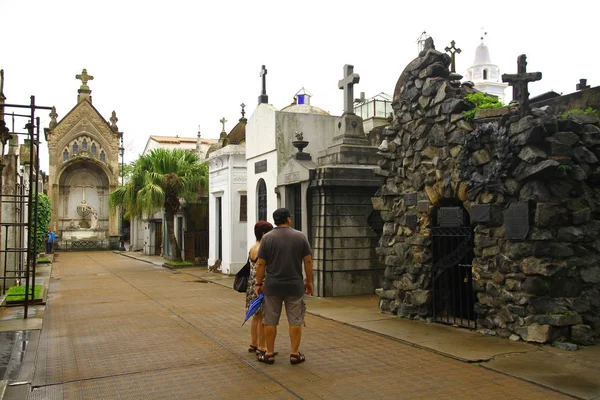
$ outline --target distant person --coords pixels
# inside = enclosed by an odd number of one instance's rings
[[[273,230],[273,225],[266,221],[258,221],[254,227],[254,232],[256,240],[255,244],[249,249],[250,271],[246,295],[246,309],[247,311],[252,301],[257,297],[256,290],[256,264],[258,257],[258,253],[263,235]],[[266,345],[262,311],[262,307],[257,310],[252,318],[251,327],[251,344],[249,345],[248,352],[254,352],[258,356],[266,352]]]
[[[46,254],[51,254],[53,250],[53,244],[56,240],[56,236],[52,227],[50,229],[47,234],[46,241]]]
[[[259,356],[258,360],[272,365],[275,361],[274,346],[283,303],[285,303],[286,312],[289,326],[291,349],[289,360],[291,364],[298,364],[305,361],[305,357],[299,350],[305,313],[304,294],[312,294],[313,290],[312,281],[312,249],[305,235],[301,232],[291,228],[292,218],[288,208],[279,208],[272,213],[276,228],[262,238],[256,266],[256,295],[264,291],[265,299],[263,305],[263,322],[265,331],[267,351]],[[302,273],[303,263],[306,276],[305,282]],[[265,272],[268,279],[264,280]]]

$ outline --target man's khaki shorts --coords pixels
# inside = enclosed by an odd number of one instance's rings
[[[292,326],[300,326],[304,324],[304,319],[306,307],[302,296],[265,296],[263,304],[263,325],[278,325],[282,310],[282,304],[285,303],[286,313],[289,325]]]

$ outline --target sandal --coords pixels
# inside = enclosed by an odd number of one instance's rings
[[[249,345],[248,352],[257,352],[259,351],[258,347],[253,345]]]
[[[266,354],[266,350],[257,349],[256,351],[256,355],[257,357],[261,355],[262,354]],[[279,355],[278,354],[278,353],[276,350],[273,354],[273,356]]]
[[[304,355],[302,353],[298,352],[298,354],[290,354],[290,363],[294,365],[297,364],[299,364],[305,361],[306,359]]]
[[[259,362],[263,362],[267,364],[274,364],[275,360],[275,358],[274,354],[269,354],[263,353],[257,357]]]

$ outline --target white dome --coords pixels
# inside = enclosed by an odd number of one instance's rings
[[[473,65],[482,65],[491,64],[488,47],[482,42],[476,49],[475,58]]]

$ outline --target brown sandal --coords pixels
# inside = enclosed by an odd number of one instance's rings
[[[267,350],[265,350],[257,349],[256,351],[256,355],[257,357],[263,354],[267,354],[266,353]],[[279,355],[278,354],[278,353],[276,350],[273,354],[273,356]]]
[[[259,351],[258,347],[253,345],[249,345],[248,352],[257,352]]]
[[[259,362],[263,362],[267,364],[274,364],[275,360],[275,358],[274,354],[269,354],[263,353],[258,356],[258,360]]]
[[[306,361],[306,359],[304,355],[302,353],[298,352],[298,354],[290,354],[290,363],[294,365],[297,364],[299,364],[305,361]]]

